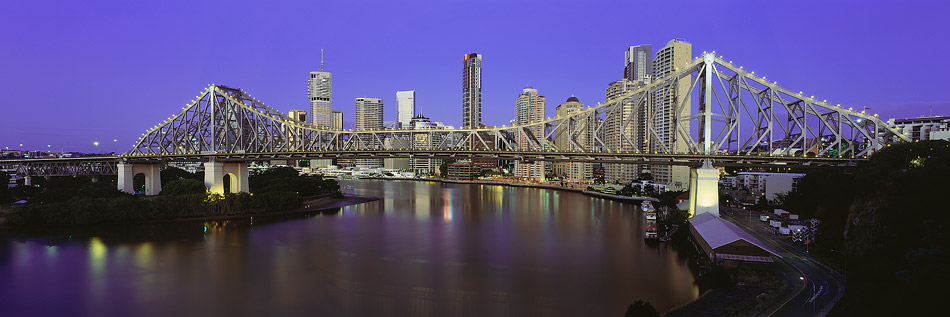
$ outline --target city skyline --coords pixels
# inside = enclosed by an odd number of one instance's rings
[[[358,5],[343,4],[336,6],[273,4],[249,14],[262,22],[259,30],[236,27],[248,43],[275,43],[242,51],[195,48],[209,37],[194,30],[211,28],[228,14],[204,20],[197,14],[204,5],[217,10],[243,10],[241,5],[223,7],[211,4],[132,4],[120,7],[91,5],[75,8],[68,4],[46,9],[42,4],[18,3],[11,5],[0,25],[14,31],[0,36],[7,48],[0,51],[4,71],[0,73],[7,118],[6,131],[0,135],[0,146],[22,149],[103,152],[128,150],[144,130],[172,114],[209,83],[239,87],[280,112],[310,107],[301,87],[309,72],[319,68],[319,49],[326,48],[326,69],[335,73],[333,110],[343,111],[347,128],[354,123],[352,100],[359,97],[385,97],[386,121],[395,119],[393,92],[412,89],[425,96],[418,106],[428,118],[461,127],[458,57],[475,51],[488,57],[483,63],[483,124],[500,126],[510,121],[510,103],[524,86],[533,86],[558,102],[574,94],[590,106],[603,101],[603,92],[609,83],[621,79],[623,52],[630,46],[645,44],[660,46],[671,39],[680,37],[693,44],[693,58],[706,49],[785,86],[834,103],[879,114],[882,119],[910,117],[947,114],[950,103],[940,92],[938,75],[916,70],[947,66],[939,54],[947,44],[929,39],[930,30],[946,29],[948,23],[937,17],[947,12],[947,5],[914,3],[894,8],[832,4],[770,4],[773,14],[759,23],[749,23],[747,32],[719,32],[702,26],[695,12],[684,12],[673,27],[626,33],[613,30],[628,22],[594,17],[619,15],[626,6],[673,8],[665,4],[609,4],[617,9],[605,10],[593,6],[580,8],[564,3],[537,5],[543,15],[521,22],[512,11],[492,10],[456,19],[442,16],[456,9],[452,4],[421,4],[409,9],[392,7],[395,12],[418,16],[415,22],[396,24],[387,30],[341,21],[358,15]],[[304,14],[328,10],[319,38],[300,42],[299,24],[307,23]],[[937,49],[915,52],[916,57],[894,65],[881,62],[880,56],[902,56],[910,52],[902,45],[874,45],[878,42],[907,43],[935,42]],[[821,26],[801,25],[791,26],[772,22],[804,15],[851,26],[824,33]],[[586,28],[572,28],[543,20],[543,16],[569,14],[589,23]],[[481,19],[494,23],[477,22],[484,32],[448,41],[445,36]],[[751,14],[753,8],[712,8],[705,14]],[[369,13],[383,25],[391,21],[387,9]],[[385,59],[374,58],[370,46],[388,47]],[[531,32],[538,40],[526,46],[519,31]],[[879,19],[892,13],[899,22],[880,24]],[[49,88],[63,76],[71,78],[68,84]],[[103,120],[111,124],[81,124],[77,120]],[[643,25],[657,24],[657,17],[644,17]],[[267,15],[269,11],[288,16],[279,20]],[[98,23],[104,15],[123,18]],[[60,28],[45,26],[53,19],[60,21]],[[411,34],[403,38],[388,40],[395,33]],[[44,116],[37,116],[34,109],[44,109]]]

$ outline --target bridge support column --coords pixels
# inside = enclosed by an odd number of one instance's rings
[[[32,177],[30,176],[25,176],[24,179],[24,185],[27,186],[32,186]]]
[[[161,191],[161,179],[160,175],[161,169],[161,164],[136,164],[120,162],[117,166],[118,179],[117,186],[120,191],[135,194],[135,189],[133,184],[134,176],[140,173],[144,175],[145,179],[145,195],[149,196],[158,195]]]
[[[719,195],[718,188],[719,170],[713,167],[711,160],[705,160],[702,167],[697,169],[691,169],[690,178],[690,213],[692,217],[702,213],[710,213],[719,218]]]
[[[208,162],[204,163],[205,171],[205,184],[211,193],[222,194],[226,193],[224,185],[224,178],[228,177],[230,185],[228,191],[233,193],[240,192],[249,192],[248,177],[248,164],[243,162],[234,163],[216,162]]]

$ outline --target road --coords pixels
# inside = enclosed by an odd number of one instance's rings
[[[741,227],[781,255],[783,259],[777,259],[787,265],[785,269],[789,285],[793,287],[792,295],[784,297],[778,304],[764,311],[764,315],[775,316],[813,316],[822,315],[833,307],[834,303],[844,291],[843,287],[844,281],[841,274],[813,258],[798,244],[793,243],[788,236],[777,236],[772,234],[768,226],[768,222],[761,222],[758,218],[759,213],[747,210],[724,207],[720,207],[722,218],[728,220]]]

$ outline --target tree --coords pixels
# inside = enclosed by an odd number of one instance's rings
[[[643,181],[649,181],[654,179],[651,173],[647,172],[643,172],[638,176],[638,180]]]
[[[620,195],[625,196],[633,196],[634,192],[634,188],[630,185],[632,184],[627,184],[619,191]]]
[[[649,196],[653,196],[655,193],[655,187],[651,184],[647,184],[646,186],[645,184],[643,191],[644,195]]]
[[[658,312],[655,308],[650,302],[642,300],[637,300],[637,301],[629,305],[624,316],[627,317],[635,317],[660,316]]]
[[[203,194],[207,192],[207,189],[202,181],[191,179],[177,179],[170,182],[162,188],[160,195],[168,196],[187,195]]]
[[[119,190],[113,183],[93,182],[81,185],[76,192],[76,196],[86,198],[114,198],[124,196],[132,196]]]
[[[448,165],[455,162],[453,161],[455,160],[443,160],[440,166],[439,167],[440,176],[444,178],[447,177],[448,173]]]
[[[10,193],[8,185],[9,181],[11,177],[5,172],[0,171],[0,182],[3,182],[0,185],[0,204],[4,203],[8,201],[10,197],[9,193]]]
[[[180,179],[188,179],[203,180],[197,176],[197,175],[176,167],[171,166],[164,169],[160,172],[161,183],[164,187],[172,181]]]

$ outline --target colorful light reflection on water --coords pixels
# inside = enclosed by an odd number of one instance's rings
[[[285,217],[113,227],[50,233],[2,232],[0,238],[0,306],[5,315],[211,315],[285,315],[289,314],[479,316],[577,315],[619,316],[636,299],[647,299],[663,312],[699,296],[691,275],[676,251],[666,245],[650,246],[642,241],[642,218],[633,205],[587,197],[579,194],[527,188],[400,181],[346,181],[356,194],[385,197],[377,201],[342,208],[342,212]]]

